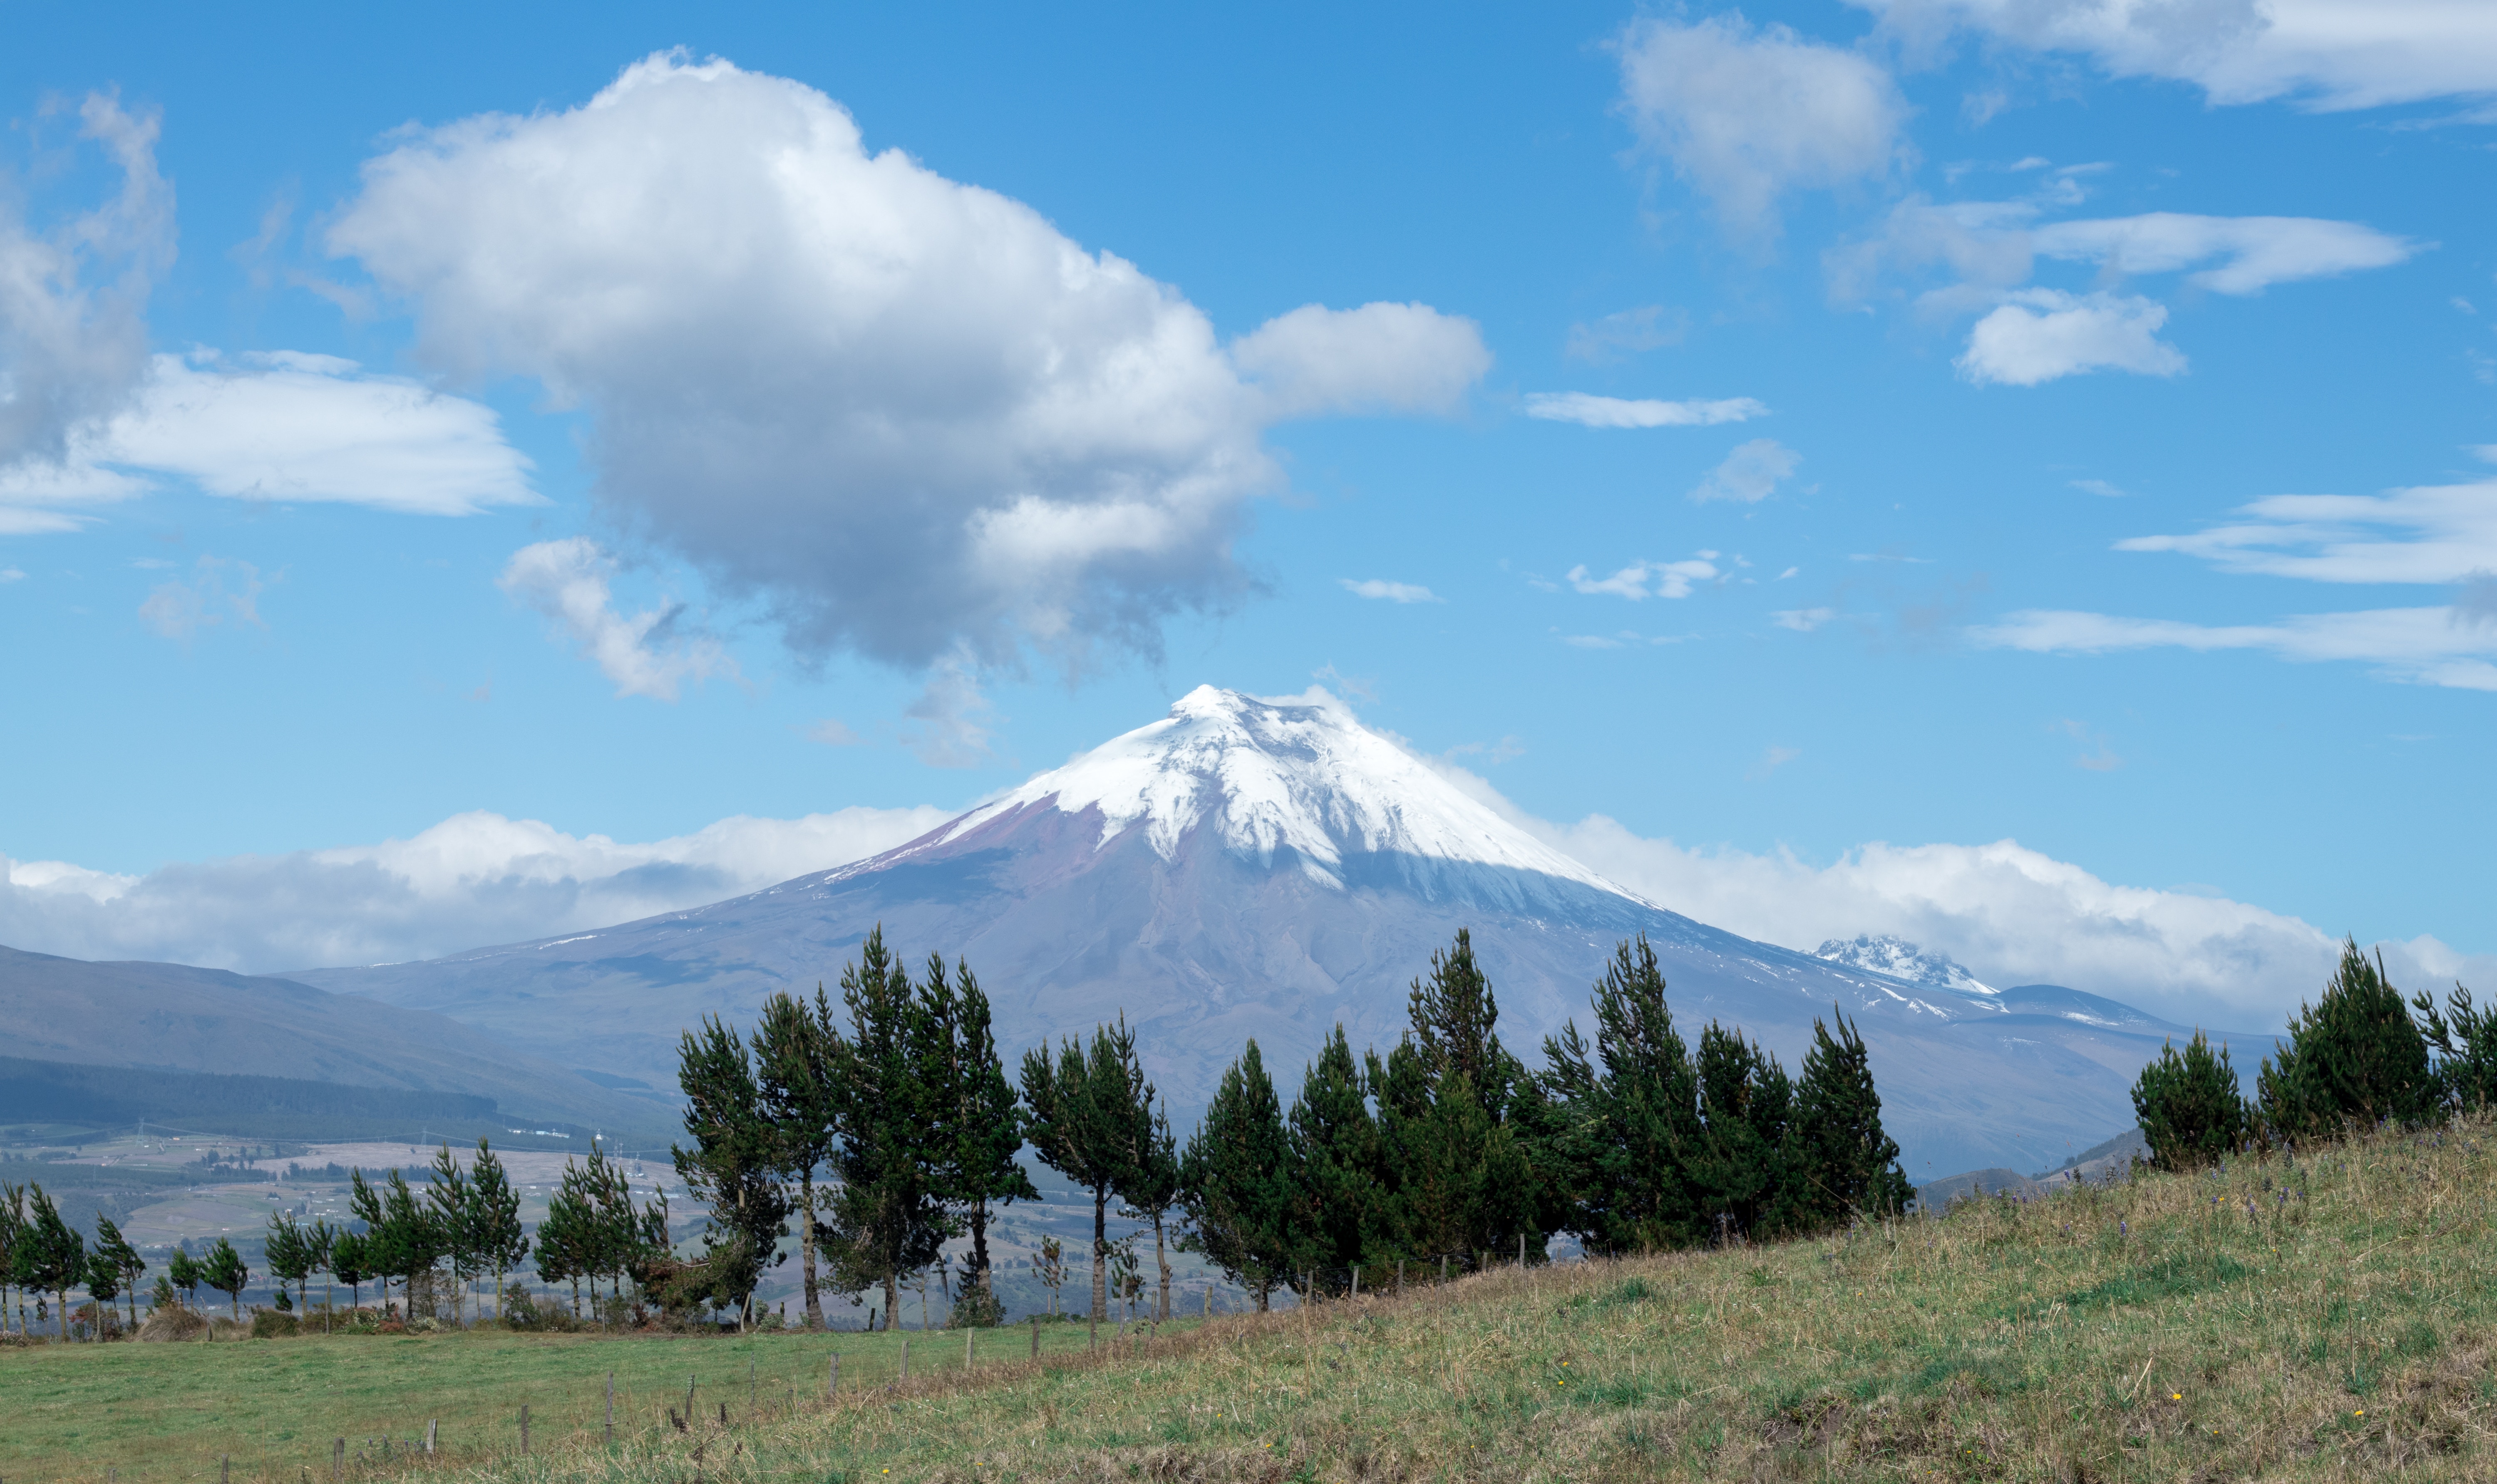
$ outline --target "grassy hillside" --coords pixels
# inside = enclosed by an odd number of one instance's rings
[[[2497,1130],[2472,1121],[2418,1138],[2393,1135],[2306,1157],[2236,1162],[2225,1171],[1961,1208],[1948,1216],[1786,1246],[1486,1275],[1439,1290],[1213,1323],[1123,1353],[951,1371],[890,1393],[856,1387],[838,1405],[731,1412],[731,1429],[669,1430],[658,1408],[680,1401],[683,1371],[816,1376],[830,1337],[717,1342],[426,1341],[118,1347],[0,1354],[0,1383],[16,1404],[4,1446],[44,1460],[0,1467],[7,1478],[95,1476],[106,1460],[70,1438],[71,1426],[100,1426],[107,1395],[195,1408],[124,1479],[194,1477],[224,1437],[254,1437],[248,1478],[294,1479],[378,1399],[350,1404],[328,1354],[379,1355],[398,1435],[459,1404],[494,1425],[444,1435],[458,1447],[432,1467],[458,1479],[2482,1479],[2497,1475],[2497,1400],[2491,1371],[2497,1262],[2488,1207]],[[666,1386],[634,1385],[613,1453],[591,1437],[598,1385],[608,1367],[641,1367]],[[514,1452],[521,1355],[539,1368],[536,1458]],[[296,1374],[243,1383],[244,1370],[290,1364]]]

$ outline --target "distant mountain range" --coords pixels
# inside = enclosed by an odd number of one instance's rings
[[[1710,928],[1618,886],[1526,833],[1322,693],[1277,701],[1201,686],[1157,721],[1106,743],[888,853],[708,906],[599,930],[395,965],[300,970],[288,978],[459,1022],[514,1054],[526,1052],[616,1088],[672,1088],[680,1031],[711,1014],[745,1026],[770,993],[833,983],[873,926],[906,954],[966,959],[990,992],[1009,1053],[1125,1013],[1158,1083],[1185,1123],[1248,1037],[1257,1037],[1288,1092],[1333,1024],[1382,1050],[1402,1032],[1407,985],[1464,926],[1495,979],[1503,1039],[1533,1065],[1542,1038],[1574,1015],[1585,1027],[1590,986],[1618,942],[1644,932],[1658,948],[1686,1034],[1712,1017],[1738,1026],[1795,1066],[1833,1005],[1862,1025],[1891,1127],[1917,1181],[1977,1166],[2046,1166],[2134,1121],[2126,1090],[2138,1068],[2177,1027],[2114,1001],[2052,985],[1991,990],[1952,963],[1891,938],[1830,942],[1817,957]],[[2236,1037],[2245,1056],[2268,1038]]]
[[[290,981],[160,963],[91,963],[0,948],[0,1121],[115,1124],[145,1119],[215,1132],[296,1138],[420,1131],[424,1120],[450,1133],[508,1135],[513,1121],[648,1136],[676,1125],[672,1100],[618,1091],[447,1018]]]

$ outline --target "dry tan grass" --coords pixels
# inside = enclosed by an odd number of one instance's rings
[[[640,1437],[611,1456],[595,1448],[462,1469],[476,1479],[1164,1479],[1263,1481],[1293,1479],[2464,1479],[2496,1477],[2487,1310],[2497,1259],[2488,1243],[2489,1127],[2476,1122],[2422,1136],[2386,1135],[2307,1158],[2258,1160],[2019,1206],[1998,1201],[1823,1241],[1478,1277],[1443,1289],[1216,1324],[1201,1334],[1041,1371],[936,1380],[742,1433]]]
[[[592,1437],[542,1437],[537,1457],[440,1458],[427,1471],[486,1481],[943,1480],[1951,1480],[2497,1479],[2488,1197],[2497,1152],[2490,1125],[2475,1121],[2424,1136],[2386,1135],[2329,1151],[2012,1206],[1999,1201],[1809,1243],[1480,1276],[1441,1288],[1299,1312],[1219,1319],[1196,1333],[1095,1354],[950,1373],[730,1428],[632,1427],[611,1451]]]

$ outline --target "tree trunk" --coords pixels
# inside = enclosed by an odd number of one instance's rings
[[[802,1262],[806,1329],[818,1332],[824,1328],[817,1275],[816,1241],[811,1176],[811,1169],[802,1172]]]
[[[889,1332],[897,1328],[900,1285],[898,1273],[888,1261],[884,1281],[885,1299],[883,1327]]]
[[[1171,1317],[1171,1301],[1172,1270],[1166,1256],[1162,1216],[1157,1212],[1153,1218],[1155,1241],[1155,1252],[1159,1275],[1159,1293],[1155,1322],[1168,1321]]]
[[[1094,1240],[1092,1245],[1091,1304],[1090,1315],[1096,1322],[1107,1317],[1106,1270],[1106,1213],[1107,1184],[1094,1187]]]
[[[972,1242],[971,1268],[964,1288],[965,1296],[975,1289],[988,1288],[989,1254],[986,1237],[987,1214],[985,1197],[980,1197],[971,1204],[970,1220]]]

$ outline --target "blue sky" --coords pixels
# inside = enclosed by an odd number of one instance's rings
[[[2000,0],[1706,8],[1615,6],[1168,14],[1165,8],[437,8],[416,16],[13,5],[0,71],[0,621],[8,624],[4,934],[20,946],[258,966],[467,947],[477,894],[524,868],[581,882],[575,918],[657,900],[593,889],[604,871],[672,866],[697,897],[844,842],[864,849],[1155,715],[1197,682],[1281,693],[1318,681],[1667,904],[1784,941],[1903,930],[1992,972],[2271,1017],[2341,932],[2410,945],[2418,976],[2488,965],[2489,712],[2497,695],[2497,274],[2487,187],[2497,131],[2497,21],[2474,4],[2039,8]],[[717,823],[848,811],[763,849],[670,845]],[[413,893],[390,930],[324,868],[375,864]],[[231,873],[236,857],[312,871],[282,907]],[[382,848],[466,816],[422,868]]]

